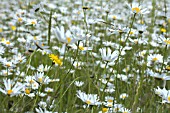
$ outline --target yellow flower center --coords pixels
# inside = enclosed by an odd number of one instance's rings
[[[49,93],[52,91],[50,90],[46,91]]]
[[[104,113],[108,111],[108,108],[102,108],[102,112]]]
[[[139,13],[140,12],[140,8],[136,7],[132,8],[132,11],[136,13]]]
[[[37,40],[37,38],[38,37],[34,36],[34,40]]]
[[[35,82],[32,80],[29,81],[30,83],[31,84]]]
[[[81,14],[80,10],[79,12],[78,10],[77,14]]]
[[[155,58],[152,59],[152,61],[157,61],[159,59],[155,57]]]
[[[168,101],[170,101],[170,96],[168,96]]]
[[[170,40],[165,40],[163,41],[167,44],[170,44]]]
[[[113,106],[112,102],[110,102],[106,105],[109,107],[112,107]]]
[[[113,100],[112,99],[108,99],[108,102],[113,102]]]
[[[83,46],[79,46],[80,51],[81,50],[84,50],[84,47]]]
[[[159,30],[164,33],[166,32],[166,29],[162,28]]]
[[[168,20],[169,24],[170,22],[170,17]]]
[[[136,39],[134,39],[134,43],[137,44],[138,42],[138,40]]]
[[[11,26],[11,28],[14,32],[16,30],[16,26]]]
[[[38,78],[38,80],[41,84],[43,82],[43,78],[41,77],[42,78]]]
[[[129,71],[129,67],[127,67],[125,69],[127,73]]]
[[[87,104],[91,104],[91,101],[89,100],[86,101]]]
[[[25,92],[26,94],[30,94],[30,90],[27,88],[26,87]]]
[[[141,55],[144,56],[145,54],[145,52],[141,52]]]
[[[130,33],[131,35],[135,33],[133,32],[132,30]]]
[[[8,45],[11,43],[8,41],[5,43]]]
[[[4,29],[0,28],[0,32],[3,32],[3,30]]]
[[[119,33],[122,33],[124,31],[120,30],[119,29]]]
[[[118,18],[115,16],[111,17],[115,20]]]
[[[31,24],[34,25],[37,23],[35,21],[31,21]]]
[[[10,63],[6,63],[6,66],[9,67],[11,66]]]
[[[22,22],[22,18],[18,18],[18,22]]]
[[[66,38],[68,43],[72,42],[71,41],[71,38],[69,37]]]
[[[113,109],[117,112],[119,109],[120,108],[115,108]]]
[[[140,24],[144,24],[144,21],[142,20],[140,20]]]
[[[10,95],[14,92],[11,90],[7,90],[7,94]]]
[[[35,84],[32,86],[36,87],[38,85]]]
[[[166,66],[166,69],[169,70],[170,70],[170,66]]]
[[[129,113],[126,111],[122,112],[125,113]]]
[[[123,95],[122,98],[125,99],[126,97],[126,95]]]

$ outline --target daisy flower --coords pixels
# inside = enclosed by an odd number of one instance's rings
[[[9,79],[3,79],[3,81],[5,88],[4,89],[0,88],[0,92],[1,92],[12,97],[12,96],[16,96],[20,94],[21,94],[22,88],[25,86],[21,83],[17,82],[16,83],[13,81]]]
[[[0,55],[3,55],[5,51],[5,49],[2,45],[0,48]]]
[[[77,92],[77,97],[79,98],[88,105],[99,105],[102,103],[100,102],[99,102],[97,94],[87,94],[79,90]]]
[[[147,8],[142,8],[142,6],[137,3],[133,2],[132,5],[128,4],[127,5],[131,13],[138,14],[148,14],[149,12]]]
[[[74,83],[77,87],[81,87],[84,83],[85,82],[79,81],[75,81]]]
[[[45,66],[42,64],[38,66],[37,70],[40,72],[47,72],[50,68],[50,66],[46,65]]]
[[[124,108],[122,107],[120,111],[122,112],[120,113],[131,113],[131,110],[130,110],[126,108]]]
[[[31,25],[35,26],[38,22],[37,23],[37,19],[28,19],[26,23],[26,25]]]
[[[118,51],[116,51],[112,52],[110,48],[103,48],[99,49],[99,50],[101,54],[101,56],[103,60],[108,62],[113,61],[115,61],[117,59],[118,55]]]
[[[39,84],[35,81],[35,77],[33,76],[26,76],[25,79],[26,84],[25,82],[25,84],[26,86],[32,88],[30,89],[34,89],[34,90],[39,88]]]
[[[47,87],[45,88],[45,92],[49,93],[55,91],[51,88]]]
[[[44,75],[44,72],[38,72],[33,76],[35,76],[35,80],[40,83],[45,84],[47,84],[51,81],[48,76]]]
[[[120,99],[124,99],[123,100],[128,97],[128,94],[124,93],[123,92],[120,96]]]
[[[151,71],[153,70],[148,70],[148,74],[153,77],[160,80],[170,80],[170,76],[166,76],[168,75],[165,73],[160,73],[162,74]]]
[[[152,54],[154,55],[150,54],[147,59],[148,63],[149,64],[158,63],[162,63],[163,61],[163,56],[159,54]]]
[[[58,26],[55,30],[55,32],[57,36],[57,39],[61,42],[68,44],[74,43],[78,41],[80,39],[77,39],[73,38],[73,37],[70,31],[69,30],[65,33],[64,27],[62,26],[59,28]]]

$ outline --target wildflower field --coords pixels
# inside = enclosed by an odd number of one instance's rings
[[[0,113],[170,113],[170,31],[170,0],[1,0],[0,7]]]

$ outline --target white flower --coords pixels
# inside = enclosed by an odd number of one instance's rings
[[[25,79],[26,83],[25,83],[27,87],[29,87],[33,89],[34,89],[34,90],[39,88],[39,84],[35,81],[35,77],[33,76],[26,76]]]
[[[33,26],[37,24],[38,23],[36,19],[28,19],[26,25],[33,25]]]
[[[79,98],[88,105],[99,105],[102,103],[100,102],[99,102],[97,94],[87,94],[79,90],[78,92],[77,90],[77,97]]]
[[[113,111],[114,112],[121,112],[122,104],[114,104]]]
[[[120,99],[124,99],[123,100],[128,97],[128,94],[124,93],[123,92],[120,96]]]
[[[51,81],[48,76],[44,75],[44,73],[42,72],[38,73],[38,71],[35,75],[35,80],[40,83],[45,84],[47,84]]]
[[[5,49],[2,45],[0,48],[0,55],[3,55],[5,51]]]
[[[161,89],[158,87],[158,89],[155,89],[155,94],[156,94],[162,98],[162,103],[170,103],[170,90],[166,90],[165,88]]]
[[[70,31],[69,30],[65,33],[64,27],[62,26],[59,28],[58,26],[55,30],[55,32],[57,36],[57,39],[61,42],[69,44],[74,43],[78,41],[78,39],[73,38],[73,37]]]
[[[45,65],[45,67],[42,63],[41,65],[38,65],[40,66],[36,69],[40,72],[47,72],[49,70],[50,66]]]
[[[0,91],[5,94],[11,96],[11,97],[14,96],[21,94],[21,91],[24,86],[22,83],[16,82],[16,83],[13,81],[9,79],[3,79],[3,81],[5,88],[4,89],[0,88]]]
[[[170,43],[170,38],[166,38],[162,35],[158,38],[156,39],[158,39],[158,43],[165,44],[163,45],[168,45],[169,47]]]
[[[163,61],[163,56],[159,54],[152,54],[154,55],[150,54],[147,59],[148,63],[148,64],[157,63],[162,63]]]
[[[153,70],[148,70],[148,74],[153,77],[157,79],[164,80],[170,80],[170,76],[166,76],[168,75],[165,73],[160,73],[162,74],[151,71]]]
[[[118,51],[116,51],[112,52],[110,48],[102,48],[98,50],[100,51],[100,52],[103,60],[106,61],[110,62],[111,60],[112,62],[116,60],[118,56]]]
[[[84,83],[85,82],[79,81],[75,81],[74,83],[77,87],[81,87]]]
[[[45,90],[45,92],[50,93],[48,92],[53,92],[54,90],[52,88],[46,87]]]
[[[42,108],[46,108],[47,107],[47,103],[42,101],[41,101],[37,104]]]
[[[120,110],[122,113],[131,113],[131,110],[127,109],[122,107]]]
[[[142,6],[137,3],[132,3],[132,6],[129,5],[131,4],[127,4],[128,7],[131,13],[142,14],[148,14],[150,12],[146,9],[148,8],[142,8]]]

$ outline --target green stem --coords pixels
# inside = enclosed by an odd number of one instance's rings
[[[48,46],[50,46],[50,42],[51,34],[51,26],[52,14],[52,9],[50,12],[50,16],[48,26]]]

